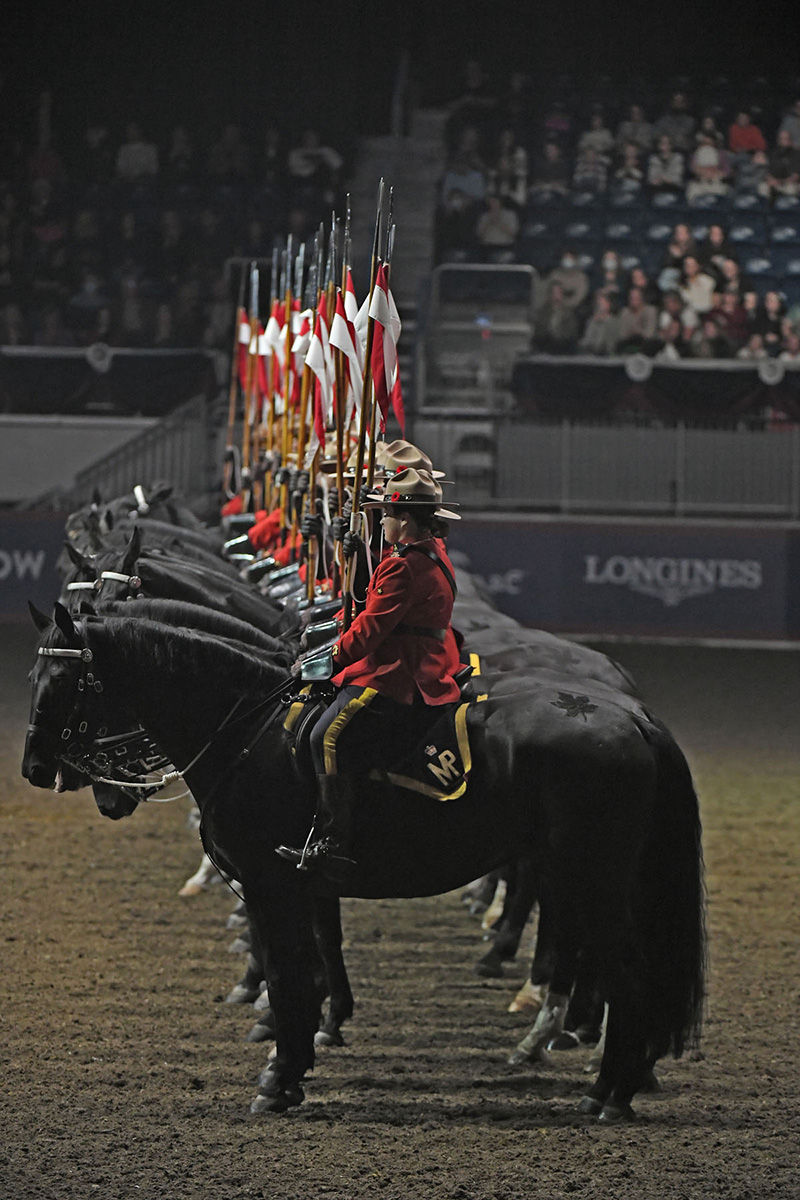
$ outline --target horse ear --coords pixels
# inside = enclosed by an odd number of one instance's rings
[[[90,559],[82,554],[71,542],[65,540],[64,544],[66,551],[71,561],[78,569],[83,570],[87,569],[90,563]]]
[[[76,640],[76,630],[72,618],[67,610],[60,602],[56,602],[54,606],[54,620],[57,627],[64,635],[67,639],[72,641]]]
[[[152,493],[149,498],[148,502],[151,507],[168,499],[173,494],[173,485],[161,482],[155,485]]]
[[[79,609],[80,615],[93,616],[97,615],[96,609],[92,603],[84,599],[80,602]]]
[[[122,573],[132,573],[133,569],[138,559],[141,552],[141,530],[137,524],[134,529],[127,547],[124,554],[121,566]]]
[[[106,508],[103,518],[103,523],[107,532],[109,532],[113,530],[115,522],[114,514],[110,508]]]
[[[95,507],[99,507],[101,503],[101,494],[98,487],[95,487],[92,494],[92,503]]]
[[[28,606],[31,617],[35,627],[41,633],[51,626],[51,620],[43,613],[30,601],[28,601]]]

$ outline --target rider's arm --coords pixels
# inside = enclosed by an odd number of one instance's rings
[[[377,648],[395,629],[414,600],[412,572],[406,558],[389,556],[381,561],[371,581],[364,610],[357,616],[348,630],[342,634],[334,649],[334,666],[337,671],[358,661]]]

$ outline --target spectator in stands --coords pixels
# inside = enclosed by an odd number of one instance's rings
[[[752,122],[751,114],[742,108],[736,115],[728,130],[728,147],[732,154],[739,156],[744,154],[751,155],[757,151],[766,151],[767,145],[763,134],[760,128]]]
[[[488,192],[489,196],[497,196],[504,202],[520,209],[524,206],[527,197],[528,175],[528,159],[527,152],[519,143],[513,130],[508,127],[502,130],[487,172]]]
[[[438,243],[440,254],[465,254],[474,243],[474,236],[479,214],[486,196],[487,184],[480,160],[475,152],[463,138],[461,147],[451,161],[444,175],[440,188],[440,200],[438,212]]]
[[[615,142],[618,153],[623,154],[626,146],[630,144],[635,146],[640,155],[646,155],[652,148],[655,138],[655,134],[652,124],[647,121],[643,107],[637,103],[630,106],[628,118],[619,124],[616,133]]]
[[[697,147],[689,161],[689,172],[691,177],[686,188],[687,199],[691,202],[701,196],[726,194],[728,190],[727,180],[731,172],[731,165],[726,153],[716,145],[708,134],[702,134],[699,138]]]
[[[769,356],[764,344],[762,335],[758,333],[752,333],[749,337],[746,343],[736,354],[736,358],[741,360],[758,361],[768,358]]]
[[[778,130],[778,135],[784,132],[788,134],[788,140],[790,145],[796,150],[800,150],[800,97],[793,102],[791,107],[784,115]]]
[[[723,336],[717,323],[711,314],[707,314],[692,335],[690,343],[690,356],[697,358],[714,359],[732,358],[733,348],[730,342]]]
[[[675,150],[684,154],[689,153],[693,147],[693,137],[696,125],[696,121],[690,112],[687,97],[682,91],[675,91],[672,96],[667,110],[661,117],[656,120],[654,127],[655,133],[659,140],[664,136],[668,137],[672,146]]]
[[[494,263],[509,263],[515,261],[514,246],[521,226],[518,213],[497,195],[490,195],[487,199],[485,208],[478,220],[475,233],[478,245],[483,249],[482,260]]]
[[[137,268],[146,273],[151,267],[154,250],[152,235],[142,228],[135,212],[131,209],[126,209],[121,214],[118,228],[110,246],[109,259],[119,264],[125,263],[129,260],[136,264]]]
[[[605,159],[610,159],[614,146],[614,138],[607,126],[602,110],[595,109],[590,118],[589,128],[580,135],[577,144],[577,154],[582,157],[588,149],[594,149],[597,155]]]
[[[663,291],[671,290],[678,287],[681,278],[684,258],[688,255],[696,253],[695,240],[688,225],[679,222],[675,227],[665,252],[657,282],[659,287]]]
[[[572,120],[562,100],[555,99],[543,118],[541,127],[543,135],[546,141],[554,140],[563,145],[570,141],[572,130]]]
[[[778,131],[775,149],[768,155],[768,167],[767,182],[772,194],[796,196],[800,191],[800,151],[794,146],[790,129],[782,128]]]
[[[721,294],[734,294],[739,302],[743,303],[745,294],[752,292],[752,283],[743,273],[740,265],[734,257],[728,257],[723,260],[721,268],[721,278],[718,284],[718,289]]]
[[[51,119],[52,105],[52,95],[48,90],[40,93],[37,123],[37,142],[26,162],[27,175],[31,180],[46,179],[53,185],[61,183],[65,178],[64,164],[60,156],[53,146]]]
[[[341,172],[345,161],[339,151],[323,143],[317,130],[309,127],[303,131],[299,143],[290,150],[288,156],[288,173],[293,201],[312,207],[317,203],[327,211],[336,204]]]
[[[790,362],[800,362],[800,335],[793,331],[786,334],[782,343],[782,348],[778,356],[781,361]]]
[[[106,255],[97,215],[91,208],[82,208],[76,214],[72,224],[71,237],[69,243],[68,256],[70,265],[80,279],[84,269],[90,268],[99,274],[104,275],[106,267]]]
[[[26,344],[25,329],[21,309],[16,303],[8,302],[0,310],[0,346],[16,346]]]
[[[608,176],[608,161],[590,145],[576,159],[573,175],[572,184],[575,191],[584,193],[601,194],[606,191]]]
[[[725,292],[717,295],[716,302],[710,314],[715,320],[721,332],[735,351],[745,344],[749,331],[747,314],[737,295],[732,292]]]
[[[116,178],[123,183],[131,183],[146,179],[151,179],[157,175],[159,170],[158,153],[155,144],[146,140],[139,124],[131,121],[126,128],[126,140],[119,148],[116,158]]]
[[[189,259],[189,243],[180,217],[174,209],[165,209],[161,215],[159,225],[159,234],[155,247],[155,276],[169,289],[175,288],[186,272]]]
[[[595,291],[594,310],[578,343],[579,353],[602,356],[614,355],[619,338],[618,320],[613,310],[610,296],[603,289]]]
[[[685,304],[692,308],[700,317],[712,310],[717,285],[716,281],[712,275],[702,270],[697,258],[693,255],[686,255],[683,260],[683,270],[679,290]]]
[[[75,339],[70,329],[65,325],[60,307],[54,305],[44,310],[40,327],[33,337],[33,345],[47,347],[68,347],[75,344]]]
[[[638,148],[632,141],[623,146],[621,159],[613,173],[612,182],[612,190],[615,195],[624,194],[640,194],[644,181],[645,175],[640,159]]]
[[[723,266],[726,259],[735,256],[734,246],[728,240],[723,226],[718,223],[712,223],[708,228],[706,237],[697,249],[697,257],[702,269],[713,275],[720,282],[723,277]]]
[[[742,156],[735,165],[734,189],[739,194],[747,193],[768,198],[770,189],[769,182],[768,155],[762,151],[756,151],[752,155]]]
[[[600,271],[596,280],[595,295],[601,291],[608,299],[612,310],[615,314],[622,305],[623,299],[627,292],[629,284],[618,253],[613,248],[606,248],[603,252],[600,262]]]
[[[545,142],[541,155],[533,162],[529,192],[534,197],[545,193],[566,194],[569,189],[570,180],[569,169],[560,145],[557,141],[550,139]]]
[[[530,126],[533,100],[531,77],[523,71],[513,71],[510,76],[507,87],[500,98],[496,115],[502,128],[512,130],[516,139],[523,138]]]
[[[561,284],[556,279],[549,283],[548,297],[536,316],[534,326],[534,348],[541,352],[558,355],[566,355],[574,352],[578,340],[579,324],[574,305],[568,302]]]
[[[725,140],[723,134],[719,129],[713,114],[706,114],[702,119],[698,128],[695,134],[695,145],[700,144],[701,138],[706,137],[710,138],[717,147],[722,148]]]
[[[655,340],[657,347],[653,356],[656,361],[677,361],[688,356],[689,352],[689,347],[684,328],[679,320],[671,317],[658,327]]]
[[[557,283],[561,290],[561,294],[564,304],[576,311],[580,310],[588,296],[590,284],[589,277],[580,266],[575,248],[568,245],[563,251],[559,266],[550,271],[544,281],[546,292],[549,295],[553,283]]]
[[[684,355],[688,353],[688,340],[700,321],[694,310],[687,306],[678,290],[674,289],[664,293],[660,309],[658,313],[658,330],[663,331],[671,322],[676,322],[680,325],[682,353]]]
[[[655,307],[646,303],[641,289],[632,286],[629,291],[626,304],[619,313],[617,352],[624,355],[635,353],[652,353],[656,350],[655,340],[657,329],[657,313]]]
[[[30,203],[22,218],[25,225],[26,257],[33,256],[34,260],[47,255],[53,245],[64,240],[67,232],[67,210],[62,198],[55,196],[51,181],[45,178],[34,179],[31,185],[31,196]]]
[[[164,166],[165,177],[173,184],[179,186],[188,182],[193,178],[194,168],[193,149],[185,126],[176,124],[173,128]]]
[[[775,356],[779,351],[782,339],[782,322],[785,315],[785,307],[781,294],[773,289],[765,293],[752,318],[749,326],[751,333],[760,335],[767,353],[771,356]]]
[[[82,173],[88,184],[104,185],[110,182],[113,176],[115,167],[115,157],[110,145],[108,126],[96,122],[86,129],[83,139],[83,160]]]
[[[68,317],[70,326],[79,336],[91,328],[99,310],[108,306],[109,300],[102,279],[94,272],[88,269],[84,272],[80,287],[70,298],[68,304]]]
[[[168,301],[163,301],[156,307],[154,330],[152,340],[153,347],[157,349],[169,349],[178,347],[179,343],[175,334],[172,309]]]
[[[240,184],[248,179],[250,166],[250,151],[242,136],[241,130],[238,124],[232,122],[225,125],[218,139],[211,147],[208,157],[208,174],[215,183],[231,185]]]
[[[132,269],[123,274],[120,281],[118,298],[114,306],[113,322],[117,330],[121,344],[128,347],[136,348],[145,345],[147,328],[149,323],[146,301],[141,295],[140,284],[136,271]]]
[[[474,127],[482,136],[493,121],[498,103],[497,98],[488,76],[482,64],[478,59],[472,58],[465,63],[461,92],[451,104],[445,132],[445,140],[450,151],[458,146],[462,131],[468,127]]]
[[[630,273],[629,286],[636,287],[640,289],[644,297],[646,304],[650,304],[658,308],[661,302],[662,294],[661,290],[655,281],[649,278],[649,277],[641,266],[634,266]]]
[[[651,194],[668,192],[678,196],[683,190],[685,167],[684,155],[673,147],[671,139],[665,134],[658,138],[655,152],[650,155],[648,160],[647,185]]]
[[[203,344],[209,348],[229,349],[234,317],[234,306],[224,272],[219,272],[210,284],[209,297],[204,309],[205,332],[203,338]]]

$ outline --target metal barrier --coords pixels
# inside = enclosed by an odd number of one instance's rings
[[[151,484],[160,480],[168,482],[188,500],[206,494],[212,489],[214,471],[220,468],[216,459],[210,402],[205,395],[199,395],[185,402],[157,424],[97,461],[76,475],[73,486],[66,488],[56,488],[20,506],[25,509],[42,508],[71,511],[90,500],[95,488],[104,496],[116,496],[127,492],[138,483]]]
[[[697,428],[680,422],[671,427],[550,422],[509,417],[432,419],[417,417],[411,436],[456,485],[455,498],[466,509],[670,515],[674,516],[747,516],[800,520],[800,427],[789,425],[782,429]]]

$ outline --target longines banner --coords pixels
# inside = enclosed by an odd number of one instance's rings
[[[540,626],[556,632],[590,633],[598,635],[782,640],[800,637],[800,530],[763,524],[708,522],[677,523],[605,519],[567,520],[467,516],[451,533],[449,544],[456,562],[480,576],[500,609],[529,626]]]
[[[0,512],[0,619],[23,619],[28,617],[27,600],[31,600],[42,610],[49,612],[62,587],[56,569],[56,561],[64,543],[64,514],[50,514],[40,515],[12,512]]]

